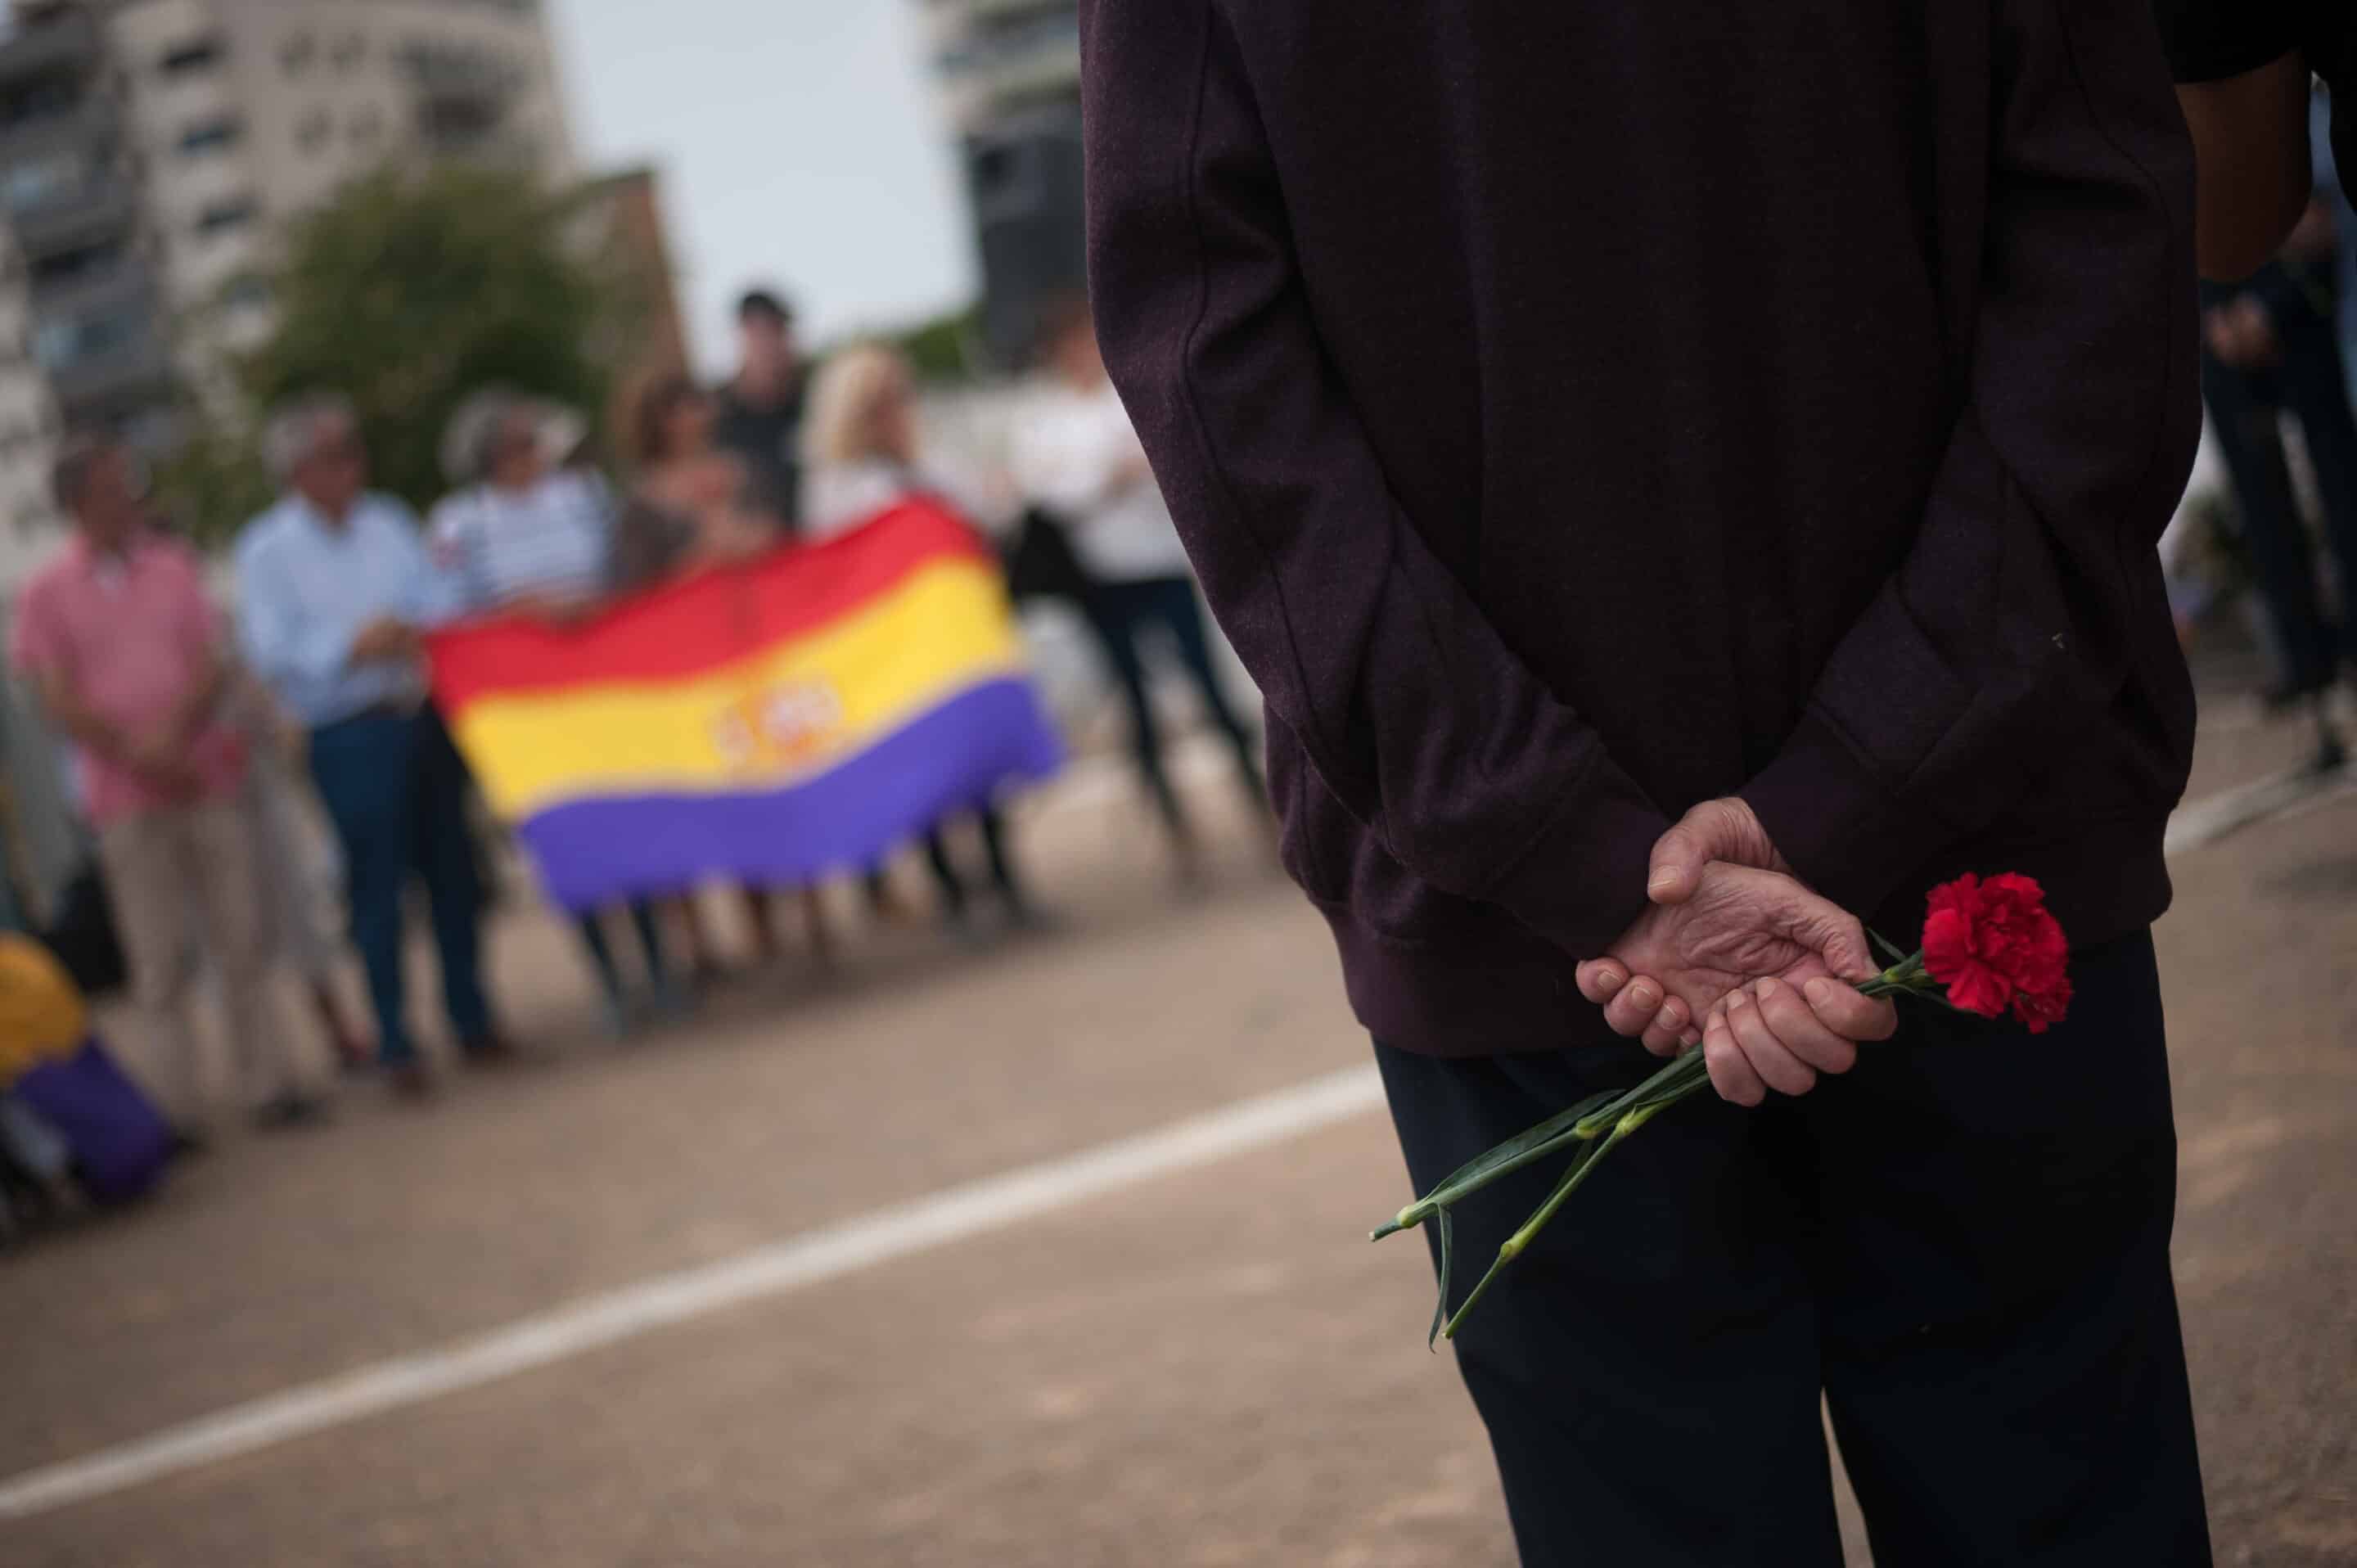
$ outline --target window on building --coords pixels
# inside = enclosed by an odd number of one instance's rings
[[[357,69],[365,59],[367,50],[367,41],[364,35],[354,33],[341,38],[333,48],[332,57],[336,69],[341,72],[350,72]]]
[[[347,132],[348,138],[354,146],[364,150],[375,148],[382,141],[384,130],[383,114],[378,107],[369,106],[357,111],[352,117]]]
[[[192,226],[199,235],[210,237],[231,231],[251,225],[258,216],[258,208],[252,197],[237,196],[216,201],[200,209]]]
[[[184,156],[196,156],[233,147],[242,139],[244,128],[242,120],[237,115],[225,113],[197,121],[184,127],[178,140],[178,150]]]
[[[66,285],[101,277],[121,263],[128,253],[127,244],[119,238],[74,246],[38,256],[27,263],[28,279],[36,288]]]
[[[499,133],[506,117],[507,102],[495,93],[457,89],[430,92],[421,97],[417,106],[417,132],[422,141],[435,153],[463,155],[478,151]]]
[[[297,123],[295,134],[296,145],[305,154],[315,154],[323,148],[332,130],[332,120],[328,109],[316,107],[306,112]]]
[[[273,286],[267,278],[258,274],[241,274],[230,281],[222,289],[221,297],[223,306],[231,309],[256,309],[268,307],[275,297]]]
[[[280,56],[283,70],[291,77],[306,73],[316,59],[317,49],[317,41],[313,35],[306,31],[290,34],[280,46]]]
[[[131,346],[144,330],[145,317],[136,309],[120,309],[91,315],[42,321],[34,332],[34,358],[48,371],[59,371]]]
[[[12,213],[24,214],[76,193],[87,183],[90,172],[87,159],[79,152],[60,150],[17,162],[0,171],[0,204]]]
[[[60,118],[73,112],[81,103],[83,91],[73,77],[54,75],[38,78],[0,90],[0,130],[10,130]]]
[[[221,62],[226,52],[225,44],[219,35],[204,35],[171,47],[159,56],[156,66],[159,73],[168,78],[197,74],[211,70]]]
[[[32,343],[34,357],[43,367],[53,370],[71,360],[79,340],[79,323],[70,320],[43,321],[35,328]]]

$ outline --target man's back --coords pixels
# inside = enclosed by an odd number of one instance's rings
[[[1830,897],[1906,911],[1938,871],[2009,845],[2007,864],[2045,874],[2072,928],[2097,938],[2147,923],[2166,901],[2158,832],[2183,781],[2191,715],[2150,549],[2176,499],[2198,421],[2190,328],[2190,164],[2143,0],[1900,8],[1853,0],[1768,6],[1243,4],[1098,2],[1084,10],[1091,62],[1092,268],[1107,351],[1221,616],[1267,692],[1291,863],[1354,953],[1417,942],[1506,956],[1526,1004],[1490,1021],[1490,1041],[1566,1028],[1543,972],[1551,957],[1619,930],[1641,897],[1642,851],[1662,815],[1744,788]],[[1352,993],[1371,1024],[1412,1035],[1432,998],[1401,998],[1356,961]]]
[[[1286,863],[1329,918],[1417,1190],[1570,1105],[1636,1084],[1643,1058],[1615,1034],[1667,1053],[1701,1020],[1705,1065],[1726,1106],[1668,1112],[1553,1225],[1518,1230],[1566,1168],[1535,1165],[1454,1209],[1456,1257],[1512,1256],[1514,1270],[1456,1343],[1458,1364],[1489,1428],[1524,1561],[1637,1568],[1817,1568],[1842,1561],[1824,1433],[1828,1412],[1879,1562],[2207,1568],[2211,1560],[2169,1255],[2176,1156],[2150,923],[2169,897],[2160,832],[2185,776],[2192,714],[2153,547],[2181,486],[2196,431],[2190,156],[2145,0],[1816,1],[1710,6],[1620,0],[1082,0],[1092,278],[1102,342],[1213,607],[1265,695]],[[2048,1035],[1957,1015],[1834,1018],[1870,972],[1857,915],[1907,942],[1932,884],[1962,870],[2032,874],[2073,940],[2071,1018]]]

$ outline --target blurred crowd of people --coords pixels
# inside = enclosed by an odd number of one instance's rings
[[[411,888],[422,886],[448,1034],[461,1062],[493,1065],[514,1054],[482,959],[489,860],[465,760],[427,696],[423,634],[455,618],[509,613],[575,625],[662,581],[834,535],[919,494],[994,521],[1018,595],[1065,597],[1082,616],[1128,710],[1137,773],[1168,832],[1178,877],[1200,876],[1198,834],[1172,781],[1143,654],[1162,639],[1232,754],[1238,785],[1264,810],[1254,734],[1221,688],[1205,618],[1183,553],[1078,303],[1052,313],[1039,342],[1040,387],[1015,428],[1005,469],[977,482],[924,449],[912,367],[891,348],[863,342],[806,365],[784,300],[756,289],[739,301],[739,369],[714,389],[669,374],[635,389],[608,467],[587,421],[522,389],[483,388],[451,416],[440,454],[453,489],[421,521],[403,501],[370,489],[363,430],[349,401],[328,388],[269,412],[259,444],[280,498],[238,533],[233,550],[234,614],[216,601],[199,555],[156,522],[136,456],[103,435],[70,438],[54,478],[73,536],[20,592],[9,655],[64,741],[158,1100],[184,1144],[201,1145],[221,1121],[196,1067],[198,976],[210,970],[242,1109],[264,1128],[312,1122],[327,1106],[319,1038],[349,1071],[379,1074],[401,1098],[429,1098],[438,1081],[411,1015],[405,955]],[[728,963],[694,896],[679,894],[576,917],[580,944],[614,1035],[686,1011]],[[994,802],[920,837],[938,918],[965,929],[988,904],[1009,928],[1046,919],[1023,873],[1011,824]],[[819,888],[733,888],[757,963],[780,953],[780,903],[797,906],[804,941],[822,961],[836,944]],[[885,863],[854,869],[866,911],[886,922],[920,917]],[[334,982],[349,951],[364,974],[371,1023],[350,1015]],[[306,790],[332,826],[333,864],[306,844]]]
[[[2262,699],[2270,713],[2303,714],[2316,728],[2312,767],[2322,773],[2343,768],[2348,752],[2330,700],[2344,680],[2357,681],[2357,219],[2337,178],[2324,100],[2319,97],[2311,136],[2315,187],[2307,212],[2280,253],[2243,282],[2202,285],[2202,386],[2209,432],[2233,498],[2231,532],[2262,612],[2258,622],[2273,670]],[[2179,564],[2175,575],[2181,613],[2211,598]],[[2164,548],[2181,564],[2189,545],[2180,528]],[[2287,423],[2296,431],[2305,470],[2287,455]]]

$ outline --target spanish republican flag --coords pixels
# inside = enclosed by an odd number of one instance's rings
[[[684,579],[627,600],[577,628],[511,617],[447,627],[429,638],[435,697],[496,813],[517,829],[554,899],[573,909],[685,887],[710,876],[789,886],[868,865],[891,847],[1009,785],[1049,776],[1060,749],[1031,684],[996,562],[964,521],[932,502],[910,501],[829,541]]]

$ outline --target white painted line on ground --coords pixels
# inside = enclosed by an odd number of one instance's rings
[[[19,1518],[74,1504],[563,1360],[666,1326],[814,1285],[867,1267],[1004,1228],[1122,1188],[1281,1144],[1372,1112],[1383,1103],[1376,1069],[1361,1066],[1080,1153],[978,1180],[705,1264],[653,1277],[571,1303],[441,1348],[397,1357],[231,1407],[118,1445],[0,1480],[0,1520]],[[2266,778],[2187,803],[2172,817],[2165,844],[2171,856],[2202,846],[2262,819],[2291,814],[2357,793],[2357,775],[2322,777],[2297,771]],[[1125,765],[1108,757],[1076,768],[1065,787],[1068,803],[1101,804],[1124,784]],[[1198,745],[1179,764],[1188,774],[1209,773],[1221,762],[1209,745]]]
[[[2258,822],[2296,815],[2357,793],[2357,773],[2348,769],[2322,775],[2304,767],[2272,775],[2185,803],[2171,817],[2164,840],[2164,853],[2171,857],[2212,843]]]
[[[953,1187],[699,1266],[655,1276],[575,1302],[441,1348],[398,1357],[227,1408],[142,1438],[0,1480],[0,1520],[19,1518],[83,1501],[581,1355],[651,1331],[807,1287],[913,1253],[970,1239],[1136,1184],[1215,1163],[1306,1135],[1365,1114],[1383,1103],[1375,1069],[1359,1066],[1227,1106],[1162,1128]]]

